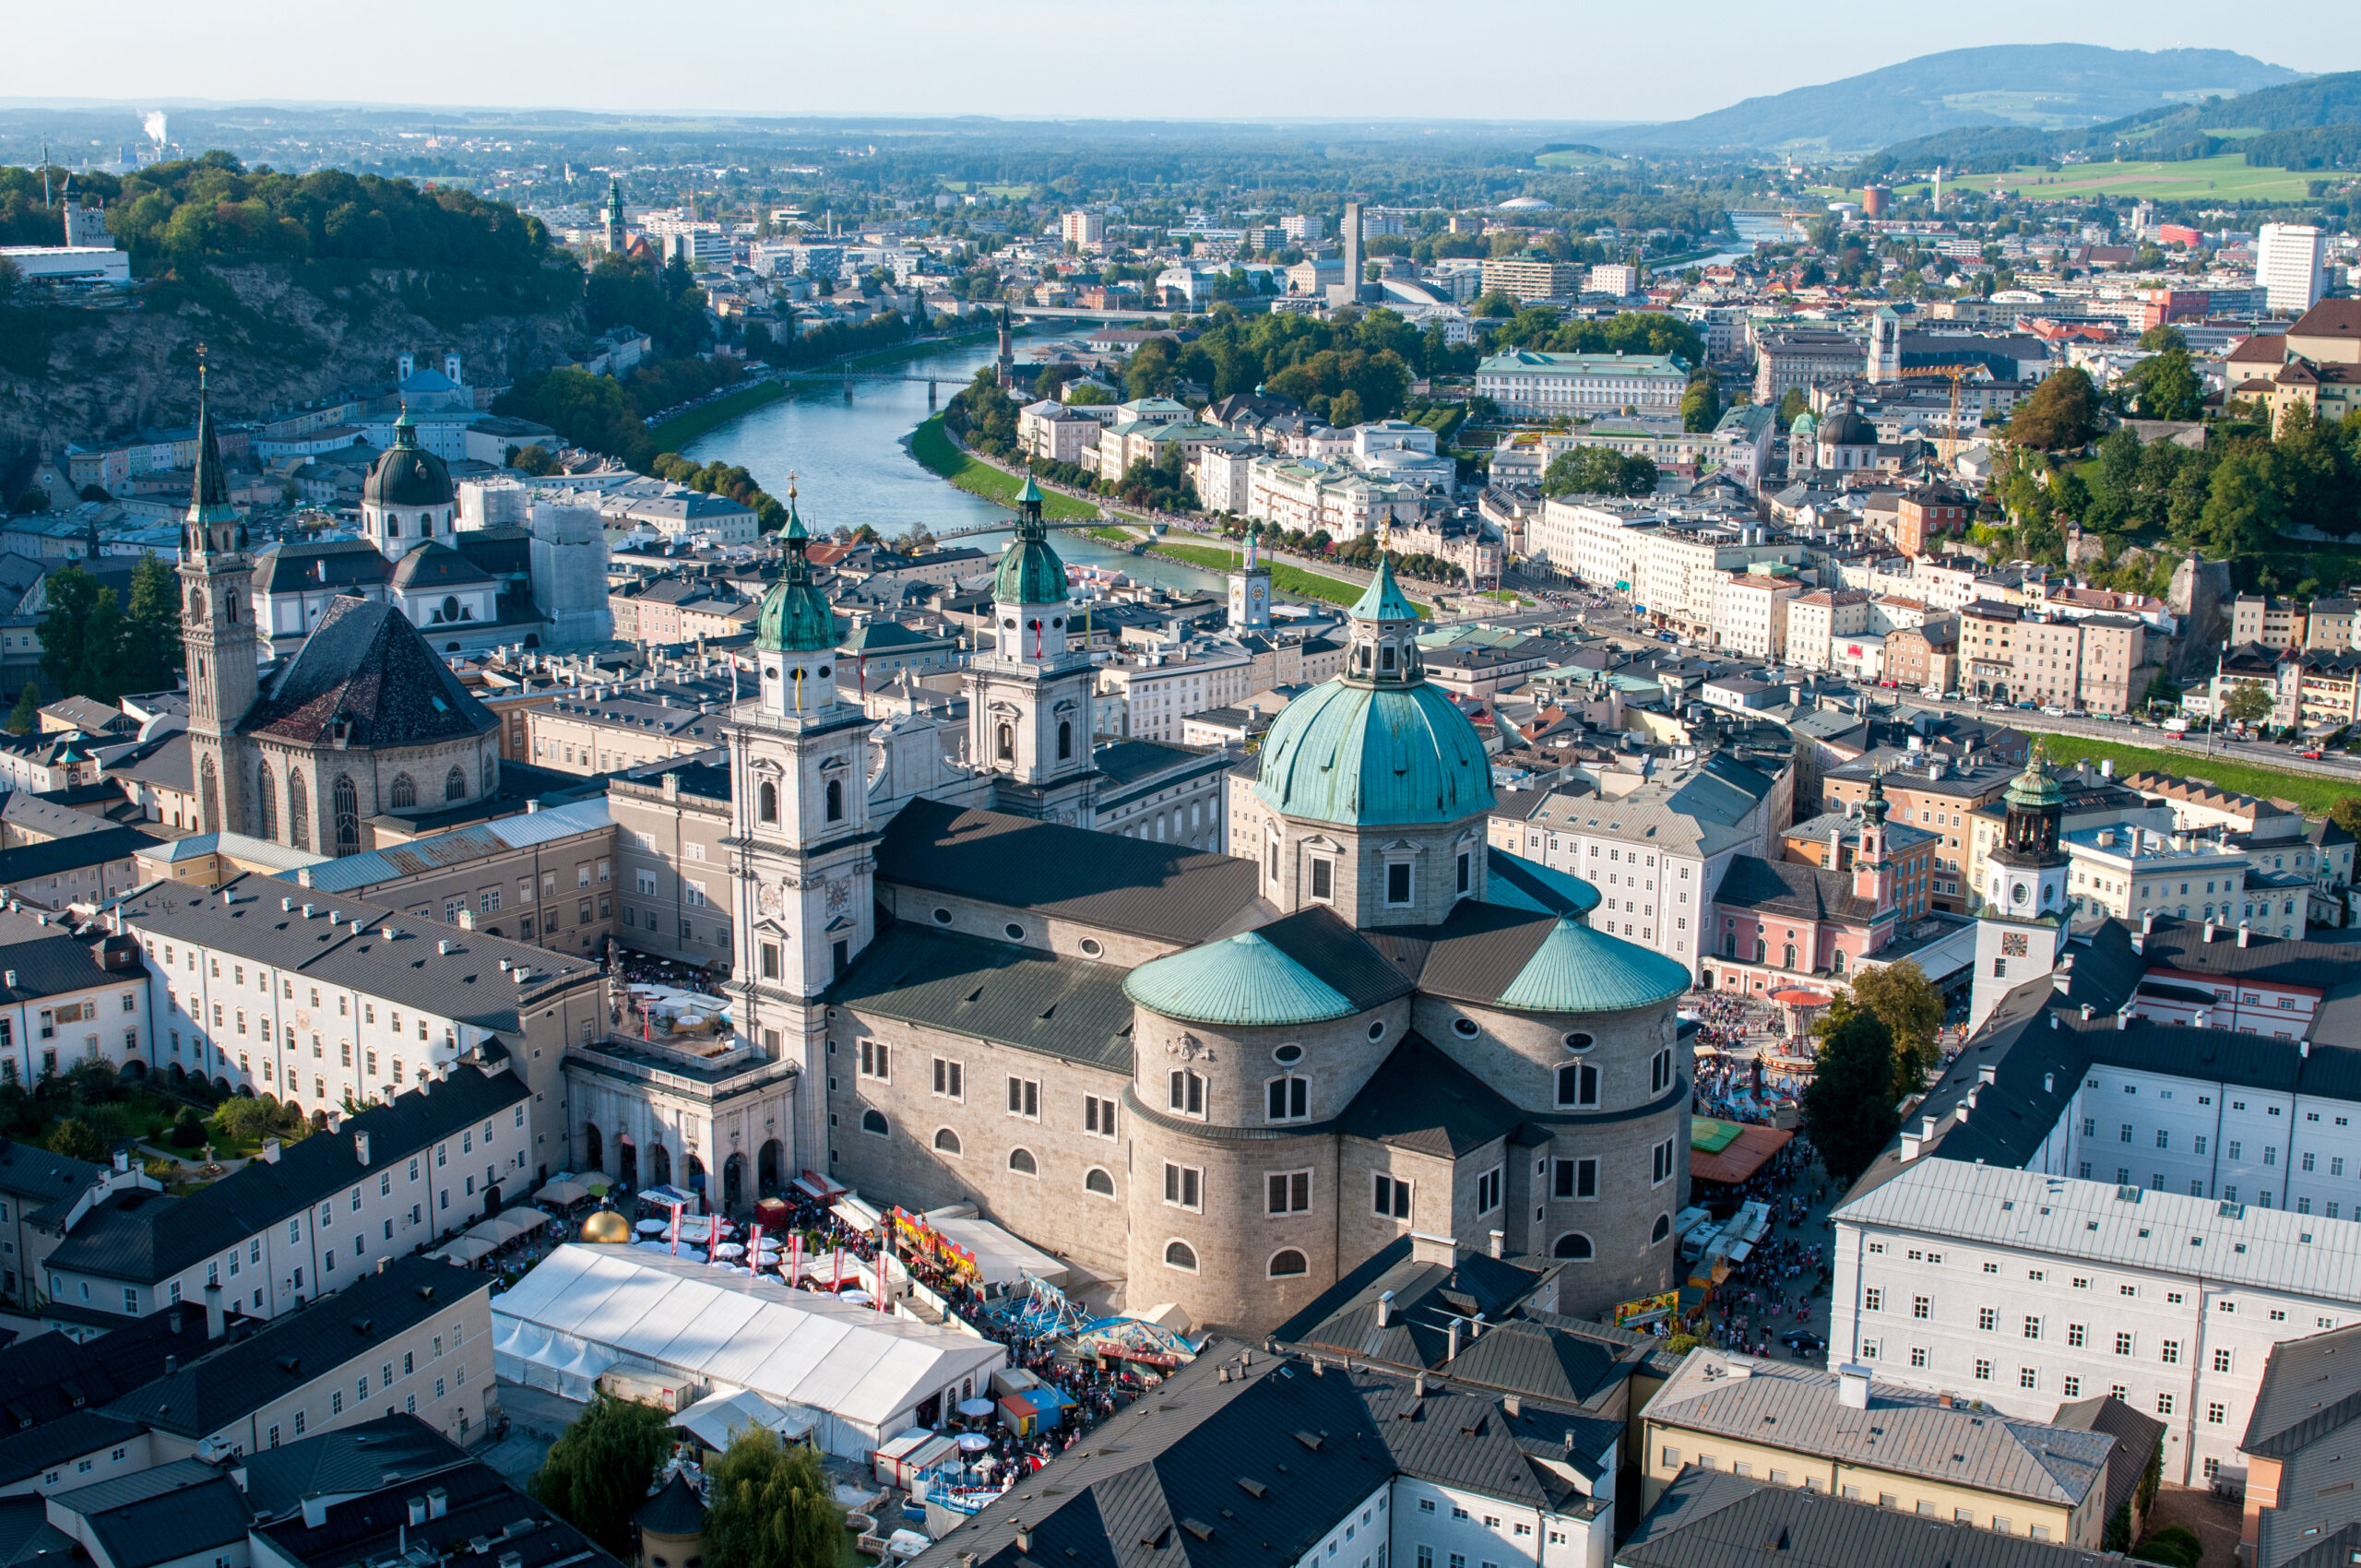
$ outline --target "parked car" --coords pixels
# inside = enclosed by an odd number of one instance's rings
[[[2321,749],[2315,747],[2302,751],[2299,754],[2303,758],[2310,760],[2322,760],[2323,753]]]
[[[1796,1328],[1782,1336],[1780,1341],[1800,1355],[1815,1355],[1824,1353],[1827,1348],[1827,1341],[1821,1336],[1809,1330]]]

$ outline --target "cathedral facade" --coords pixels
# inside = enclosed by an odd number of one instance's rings
[[[1265,1330],[1379,1250],[1403,1240],[1561,1260],[1564,1311],[1590,1313],[1678,1282],[1676,1217],[1687,1199],[1690,1054],[1674,1010],[1690,980],[1680,966],[1588,926],[1596,890],[1482,842],[1492,791],[1488,761],[1468,719],[1423,676],[1413,611],[1383,568],[1354,611],[1345,672],[1285,711],[1265,740],[1228,855],[1091,831],[1090,666],[1067,631],[1065,577],[1030,496],[995,579],[996,647],[970,669],[967,778],[949,800],[920,796],[875,821],[865,779],[872,722],[838,685],[836,628],[791,518],[789,567],[758,618],[759,696],[734,710],[730,734],[738,1028],[771,1067],[793,1067],[792,1136],[764,1157],[914,1210],[961,1203],[1121,1289],[1132,1311],[1174,1302],[1200,1327]]]

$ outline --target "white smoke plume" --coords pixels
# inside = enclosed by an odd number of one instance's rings
[[[167,119],[162,111],[152,111],[144,115],[143,125],[146,134],[160,150],[165,146]]]

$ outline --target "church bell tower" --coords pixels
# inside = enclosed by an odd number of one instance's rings
[[[182,583],[182,631],[190,695],[189,730],[203,832],[247,832],[246,796],[237,729],[257,697],[259,663],[251,595],[253,563],[246,552],[245,529],[230,497],[201,358],[198,455],[178,569]]]
[[[2018,986],[2053,973],[2069,934],[2068,861],[2060,838],[2065,791],[2047,770],[2045,742],[2035,739],[2023,771],[2011,781],[2004,795],[2006,814],[2002,843],[1987,857],[1984,885],[1976,889],[1976,956],[1971,1000],[1970,1033],[1982,1027],[2000,1000]]]
[[[1092,697],[1095,672],[1085,639],[1071,626],[1064,565],[1048,542],[1041,492],[1029,477],[1019,497],[1019,518],[996,571],[993,591],[993,647],[988,654],[979,649],[969,664],[970,760],[994,778],[994,810],[1083,827],[1092,826],[1094,783]]]

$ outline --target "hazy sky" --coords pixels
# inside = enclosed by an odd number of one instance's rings
[[[2256,9],[2208,0],[1995,0],[1946,13],[1862,0],[1793,6],[1725,0],[1494,0],[1474,6],[1410,0],[1199,0],[1171,7],[1081,0],[712,0],[671,6],[635,0],[385,0],[367,6],[277,0],[118,0],[101,8],[30,5],[10,18],[0,97],[264,99],[685,112],[914,113],[1206,118],[1280,116],[1666,120],[1967,43],[2081,42],[2120,47],[2224,47],[2315,73],[2361,67],[2361,37],[2348,0],[2287,0]]]

